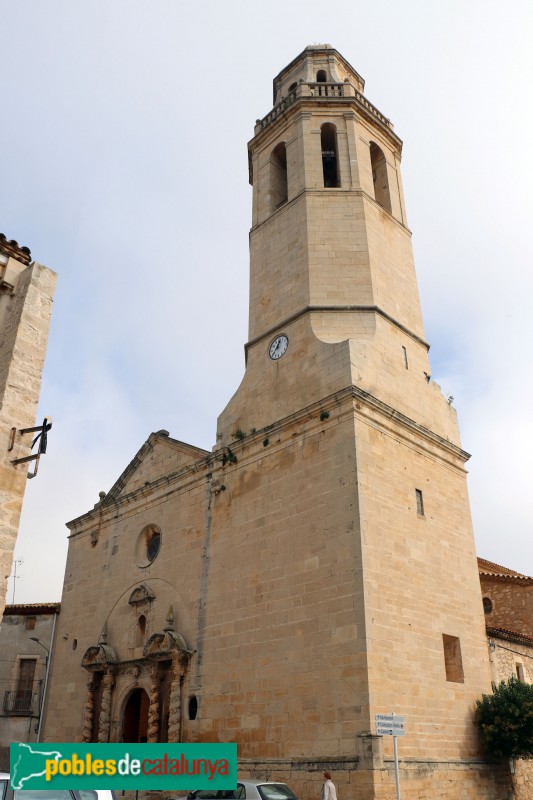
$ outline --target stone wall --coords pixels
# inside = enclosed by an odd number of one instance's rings
[[[46,350],[56,276],[54,272],[36,262],[28,266],[11,257],[2,256],[0,260],[0,615],[4,610],[7,580],[10,573],[28,472],[28,464],[13,465],[12,460],[29,455],[33,437],[29,434],[22,437],[18,432],[13,438],[11,431],[34,426],[41,384],[41,376]]]
[[[489,598],[492,604],[492,610],[486,614],[486,623],[492,627],[500,627],[519,632],[533,637],[533,579],[508,576],[492,576],[481,574],[480,579],[483,598]]]
[[[528,760],[522,759],[517,759],[514,763],[514,773],[512,776],[512,784],[514,795],[513,800],[531,800],[533,797],[533,759]]]
[[[338,800],[391,800],[396,797],[396,782],[394,761],[385,760],[378,771],[362,770],[356,761],[315,760],[279,761],[252,761],[244,760],[239,762],[239,780],[277,781],[287,783],[300,800],[319,800],[323,781],[323,770],[330,770],[336,788]],[[509,770],[507,764],[497,766],[479,761],[458,762],[404,761],[400,759],[400,787],[402,800],[512,800],[531,800],[526,777],[514,776],[515,795],[511,795]],[[153,792],[117,792],[118,800],[172,800],[177,796],[185,797],[187,790]]]
[[[533,642],[530,646],[517,642],[491,636],[489,638],[492,643],[489,649],[490,653],[492,680],[497,683],[507,680],[511,677],[518,677],[528,683],[533,683]],[[521,667],[522,676],[518,674],[517,667]]]

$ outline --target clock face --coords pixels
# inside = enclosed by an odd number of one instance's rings
[[[269,355],[271,359],[276,360],[280,358],[284,355],[288,348],[288,337],[285,335],[279,335],[274,339],[270,345],[269,350]]]

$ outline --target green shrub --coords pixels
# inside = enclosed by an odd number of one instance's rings
[[[529,758],[533,756],[533,685],[527,684],[512,677],[506,682],[502,681],[499,685],[493,684],[493,694],[489,695],[484,694],[481,700],[476,701],[475,719],[488,755],[495,758]]]

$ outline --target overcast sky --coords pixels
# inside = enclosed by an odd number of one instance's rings
[[[0,0],[2,35],[0,232],[31,248],[32,257],[59,273],[38,418],[51,414],[55,423],[36,479],[28,483],[18,544],[17,603],[60,600],[67,545],[65,522],[89,510],[111,486],[152,431],[167,428],[172,437],[210,449],[215,442],[216,420],[243,375],[248,306],[248,232],[252,216],[246,147],[256,121],[272,108],[272,78],[309,44],[327,42],[339,50],[366,80],[365,94],[393,123],[404,144],[402,173],[433,375],[458,410],[464,449],[471,453],[469,485],[478,555],[532,575],[533,329],[532,188],[533,4],[528,0],[393,1],[284,2],[145,0],[93,0],[85,4],[64,0]]]

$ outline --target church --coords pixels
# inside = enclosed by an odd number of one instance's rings
[[[391,737],[376,736],[376,714],[404,715],[407,734],[399,741],[403,798],[507,798],[500,771],[482,757],[472,717],[475,700],[491,688],[491,672],[466,481],[467,453],[462,449],[455,411],[431,376],[401,179],[402,143],[389,119],[365,97],[363,77],[330,45],[309,46],[274,78],[273,109],[256,124],[248,149],[253,208],[250,250],[249,330],[244,380],[219,417],[212,452],[172,439],[166,430],[153,432],[107,494],[89,511],[69,523],[69,550],[44,725],[44,741],[238,742],[240,773],[288,781],[302,800],[318,796],[322,770],[332,770],[340,798],[390,798],[395,790]]]

